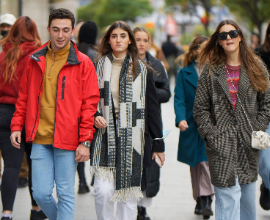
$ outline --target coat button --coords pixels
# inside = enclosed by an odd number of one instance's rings
[[[238,122],[236,121],[234,121],[233,125],[236,126],[238,125]]]

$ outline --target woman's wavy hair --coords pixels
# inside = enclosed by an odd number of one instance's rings
[[[264,41],[262,47],[264,52],[265,51],[266,53],[270,53],[270,21],[267,27]]]
[[[41,40],[39,35],[38,32],[36,24],[30,17],[26,16],[21,16],[23,17],[19,17],[13,25],[7,37],[0,41],[0,45],[2,45],[3,49],[4,50],[5,50],[6,44],[9,43],[10,47],[6,53],[6,56],[4,61],[2,62],[5,62],[5,66],[2,74],[5,84],[8,80],[10,84],[12,80],[15,76],[15,72],[17,67],[17,63],[21,55],[23,55],[23,51],[20,45],[26,42],[33,42],[33,46],[37,48],[41,46]]]
[[[184,67],[190,64],[197,59],[197,56],[195,52],[199,49],[202,43],[208,40],[209,40],[209,38],[205,36],[200,35],[196,37],[195,37],[193,41],[191,43],[189,47],[189,51],[184,54],[183,54],[176,58],[176,62],[177,64],[182,63],[182,67]]]
[[[199,58],[200,68],[202,68],[205,63],[209,63],[209,74],[212,65],[221,65],[225,63],[227,59],[227,57],[222,47],[218,42],[217,34],[220,33],[221,26],[228,25],[232,25],[237,30],[239,30],[239,35],[241,39],[239,43],[239,52],[241,63],[248,72],[250,81],[254,89],[264,94],[269,87],[269,83],[267,77],[264,73],[263,67],[261,66],[260,59],[253,51],[248,45],[242,31],[238,25],[234,21],[230,20],[223,20],[217,27],[215,31],[211,36],[209,41],[208,41],[203,49],[200,54]]]
[[[132,73],[133,78],[134,80],[137,74],[138,62],[139,57],[138,50],[137,48],[135,39],[131,29],[128,24],[123,21],[115,21],[109,28],[105,34],[101,41],[100,50],[100,54],[101,56],[105,56],[106,54],[111,53],[113,52],[111,47],[109,43],[110,38],[111,34],[114,29],[119,28],[127,32],[128,32],[129,38],[131,42],[128,47],[128,54],[131,56],[132,60],[132,66],[133,64]]]

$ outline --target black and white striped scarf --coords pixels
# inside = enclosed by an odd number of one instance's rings
[[[147,72],[146,67],[140,60],[138,66],[136,79],[132,79],[132,65],[129,65],[132,61],[129,55],[126,56],[121,69],[119,81],[119,110],[118,127],[116,124],[111,87],[111,74],[113,59],[112,53],[104,56],[98,61],[96,68],[99,84],[101,98],[99,103],[98,110],[107,121],[107,127],[104,129],[97,129],[92,142],[93,149],[91,151],[91,165],[94,170],[97,177],[102,177],[110,179],[114,176],[116,181],[115,188],[115,193],[111,200],[114,201],[125,201],[132,197],[138,200],[143,197],[140,187],[143,161],[144,141],[145,117],[145,99]],[[116,132],[116,126],[118,129]]]

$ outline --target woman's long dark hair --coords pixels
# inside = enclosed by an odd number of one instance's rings
[[[190,64],[197,59],[197,55],[193,52],[196,52],[200,47],[202,43],[208,40],[209,39],[205,36],[200,35],[196,37],[195,38],[191,43],[189,47],[189,51],[182,55],[181,55],[177,58],[176,59],[176,63],[180,63],[180,60],[181,62],[183,67],[184,67]]]
[[[220,65],[226,63],[227,57],[222,46],[218,42],[217,34],[219,33],[222,26],[226,25],[230,25],[234,26],[236,30],[239,30],[239,36],[241,37],[241,41],[239,43],[239,52],[241,63],[248,72],[250,81],[252,85],[255,90],[260,92],[265,93],[269,87],[269,83],[267,77],[264,73],[263,68],[260,63],[260,59],[252,50],[248,45],[246,40],[240,28],[234,21],[230,20],[223,20],[217,27],[215,31],[211,36],[209,41],[206,44],[204,48],[201,52],[199,57],[200,69],[205,63],[209,63],[209,73],[212,65]]]
[[[269,53],[270,53],[270,21],[267,27],[264,41],[262,47],[264,52]]]
[[[115,21],[110,27],[107,31],[102,39],[100,49],[100,55],[103,56],[111,52],[112,53],[113,52],[111,47],[109,43],[110,37],[113,30],[117,28],[120,28],[125,31],[128,32],[129,38],[131,42],[128,47],[127,50],[128,50],[127,53],[131,56],[132,60],[132,66],[133,64],[132,73],[133,78],[134,80],[137,74],[138,62],[139,57],[138,50],[137,48],[135,39],[131,29],[128,25],[128,24],[123,21]]]
[[[5,47],[8,42],[11,46],[6,53],[5,62],[5,67],[3,72],[2,73],[4,79],[4,83],[8,81],[11,82],[15,74],[16,69],[17,67],[17,63],[20,57],[23,53],[23,51],[21,47],[20,49],[20,45],[26,42],[33,42],[33,46],[37,48],[41,46],[41,41],[36,24],[33,19],[27,16],[21,16],[23,17],[19,17],[13,25],[7,37],[0,41],[0,45],[3,45],[3,49],[7,48]]]

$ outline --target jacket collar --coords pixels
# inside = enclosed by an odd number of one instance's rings
[[[78,50],[74,42],[72,40],[71,43],[69,54],[67,59],[68,65],[75,65],[80,63],[78,54]],[[43,56],[45,57],[48,50],[48,48],[47,46],[49,42],[48,42],[43,45],[43,46],[30,56],[30,57],[38,62],[41,62],[40,57]]]
[[[151,63],[155,61],[155,58],[149,53],[151,52],[146,51],[146,60],[150,62]]]
[[[198,74],[195,68],[195,61],[192,62],[192,63],[183,68],[183,72],[184,70],[187,74],[188,73],[186,77],[187,81],[192,84],[195,88],[197,88],[198,80],[199,79]]]

